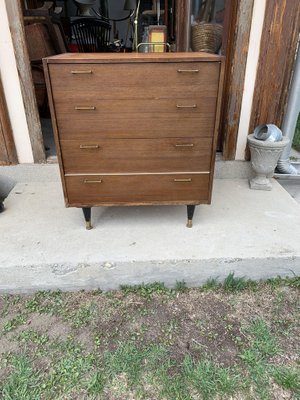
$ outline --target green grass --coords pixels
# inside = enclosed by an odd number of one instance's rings
[[[3,399],[8,400],[39,400],[41,393],[40,386],[39,388],[40,380],[39,373],[33,369],[30,360],[26,356],[22,355],[15,355],[10,358],[9,363],[11,369],[11,373],[4,383],[1,391]]]
[[[203,290],[213,290],[219,288],[217,287],[221,287],[221,285],[222,284],[218,283],[218,277],[214,278],[209,278],[201,288]]]
[[[26,316],[24,315],[17,315],[16,317],[9,320],[5,323],[0,333],[1,334],[3,335],[11,331],[15,330],[18,326],[23,325],[26,323]]]
[[[221,396],[222,398],[226,395],[233,395],[240,383],[241,375],[229,368],[225,368],[218,365],[211,360],[204,360],[196,363],[190,356],[187,356],[184,361],[183,368],[185,382],[188,387],[192,387],[196,392],[201,394],[203,399],[210,399],[217,395]]]
[[[263,282],[255,282],[230,273],[222,283],[216,278],[210,278],[201,288],[188,289],[184,281],[177,282],[173,290],[158,282],[133,286],[123,286],[120,291],[102,293],[101,291],[70,293],[40,291],[31,296],[0,296],[2,307],[0,311],[0,350],[5,345],[7,350],[0,352],[0,398],[4,400],[31,400],[74,399],[101,400],[126,399],[147,400],[242,399],[273,400],[274,384],[293,400],[300,398],[299,338],[300,333],[299,310],[299,277],[271,279]]]
[[[223,285],[224,290],[228,292],[232,292],[232,293],[248,289],[252,289],[252,290],[256,289],[257,285],[258,284],[254,281],[249,279],[248,280],[244,277],[235,277],[233,272],[231,272],[225,279]]]
[[[120,288],[122,292],[126,295],[131,294],[129,293],[136,294],[137,294],[142,297],[146,298],[150,298],[155,294],[168,294],[172,292],[171,290],[165,287],[164,283],[159,282],[155,282],[153,283],[145,284],[143,283],[139,285],[121,285]]]
[[[293,148],[297,150],[298,151],[300,151],[300,114],[299,114],[297,123],[296,128],[296,129],[293,141]]]
[[[271,372],[271,374],[275,382],[284,389],[292,391],[299,399],[300,396],[300,375],[299,370],[291,368],[283,367],[274,367]]]

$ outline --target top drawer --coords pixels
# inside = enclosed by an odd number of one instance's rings
[[[217,96],[220,67],[220,62],[202,62],[196,63],[186,62],[184,63],[156,63],[134,64],[50,64],[49,67],[51,83],[54,93],[59,94],[76,93],[90,93],[94,91],[101,91],[101,96],[104,99],[129,98],[171,98],[180,92],[181,97],[184,92],[188,98],[192,93],[202,96],[209,97],[213,97]]]

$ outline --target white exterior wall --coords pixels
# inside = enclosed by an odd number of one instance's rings
[[[19,163],[33,163],[33,157],[28,128],[25,113],[16,63],[12,41],[8,21],[5,3],[5,0],[0,0],[0,72],[7,104],[8,111],[10,118],[18,159]]]
[[[259,59],[260,45],[264,19],[266,4],[266,0],[255,0],[254,5],[250,36],[248,53],[245,76],[245,80],[241,110],[236,153],[235,158],[237,160],[245,160],[245,150],[247,142],[247,137],[249,133],[249,129],[252,105],[253,98],[258,64]]]
[[[33,163],[33,156],[20,86],[12,42],[10,33],[5,4],[5,0],[0,0],[0,72],[2,79],[8,109],[11,122],[19,163]],[[255,0],[253,14],[248,55],[246,67],[245,80],[241,110],[236,154],[235,160],[244,160],[246,144],[248,135],[254,89],[259,56],[260,44],[264,18],[266,0]]]

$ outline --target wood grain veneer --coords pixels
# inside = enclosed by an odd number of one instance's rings
[[[111,138],[147,138],[170,137],[209,137],[213,136],[214,123],[215,119],[214,114],[205,114],[198,116],[184,115],[161,114],[159,117],[154,114],[122,114],[117,116],[113,114],[106,115],[100,118],[92,112],[87,111],[80,116],[71,114],[62,116],[58,114],[57,121],[61,139],[84,139],[93,140],[96,134],[100,138],[110,137]]]
[[[61,144],[64,169],[66,173],[96,173],[100,171],[103,173],[120,173],[124,171],[131,172],[151,172],[190,171],[210,171],[210,159],[212,142],[212,138],[191,138],[145,139],[99,139],[96,135],[94,140],[61,140]]]
[[[143,97],[138,99],[124,99],[120,98],[120,94],[116,95],[117,99],[103,99],[104,95],[98,92],[85,92],[84,94],[78,93],[70,97],[68,91],[55,96],[55,103],[56,107],[59,111],[59,115],[72,114],[72,117],[76,116],[80,119],[85,111],[76,110],[76,106],[95,106],[94,112],[100,120],[104,115],[114,115],[115,118],[123,118],[125,114],[152,114],[158,116],[163,113],[171,113],[179,115],[186,114],[190,115],[211,114],[214,122],[217,99],[217,89],[214,97],[199,97],[198,92],[196,97],[190,96],[188,98],[186,92],[181,93],[185,95],[174,98],[158,98],[146,99]],[[190,109],[189,106],[196,106]]]
[[[213,90],[217,87],[218,83],[219,69],[219,63],[204,62],[202,63],[188,63],[156,64],[153,69],[153,62],[142,66],[139,64],[113,64],[113,74],[111,64],[83,64],[74,66],[73,64],[55,65],[50,65],[51,80],[54,90],[64,89],[65,90],[78,92],[82,90],[87,91],[91,89],[95,90],[95,85],[102,89],[116,87],[119,89],[124,88],[136,90],[140,88],[144,88],[161,87],[168,88],[172,86],[180,87],[184,89],[186,85],[193,86],[198,86],[198,89]],[[149,92],[144,89],[144,97],[149,98]]]
[[[164,202],[171,201],[186,204],[192,202],[207,202],[209,179],[209,174],[167,174],[157,175],[146,174],[144,175],[102,175],[66,176],[66,181],[68,197],[70,204],[83,204],[87,206],[99,205],[103,202],[107,204],[112,203],[130,203],[149,204],[160,201]]]
[[[223,57],[201,53],[105,54],[68,54],[51,57],[44,60],[45,71],[65,198],[66,206],[87,207],[106,205],[181,204],[206,204],[210,202],[216,141],[222,85]]]

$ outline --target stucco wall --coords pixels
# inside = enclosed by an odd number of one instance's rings
[[[237,160],[244,160],[245,156],[245,150],[247,141],[247,137],[249,133],[249,128],[253,98],[256,76],[259,57],[261,36],[263,27],[266,4],[266,0],[255,0],[254,5],[250,36],[248,53],[245,76],[245,80],[242,103],[241,110],[236,153],[235,158]]]
[[[33,157],[29,135],[22,97],[14,53],[13,46],[10,33],[5,4],[5,0],[0,0],[0,72],[3,85],[14,138],[18,159],[20,163],[33,163]]]

